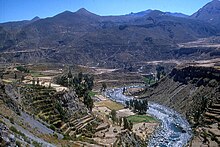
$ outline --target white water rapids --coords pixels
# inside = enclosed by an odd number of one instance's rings
[[[150,114],[156,118],[161,122],[160,125],[152,136],[149,142],[148,146],[151,147],[179,147],[186,146],[192,136],[192,131],[190,126],[186,119],[181,116],[180,114],[173,110],[167,107],[151,102],[148,103],[149,108],[147,112],[149,114]],[[123,88],[117,88],[115,89],[111,89],[107,90],[105,94],[108,98],[120,103],[125,104],[125,100],[126,102],[134,97],[129,97],[122,94]]]

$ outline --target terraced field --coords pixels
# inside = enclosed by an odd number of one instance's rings
[[[59,127],[63,121],[62,119],[61,112],[63,110],[58,110],[57,107],[57,103],[56,99],[54,99],[55,90],[50,88],[46,88],[41,86],[29,86],[31,85],[23,87],[22,90],[22,94],[26,97],[22,99],[26,110],[34,114],[38,117],[47,122],[57,127]]]
[[[21,92],[24,96],[22,99],[22,103],[26,111],[32,114],[41,119],[49,124],[55,129],[57,129],[64,133],[64,135],[71,136],[73,136],[77,134],[81,134],[83,131],[87,130],[86,127],[90,127],[90,131],[95,129],[100,123],[98,119],[93,115],[89,113],[88,112],[84,105],[79,101],[78,97],[74,97],[74,92],[70,92],[66,93],[59,92],[57,93],[54,89],[50,88],[43,87],[38,85],[32,86],[34,85],[27,85],[23,87]],[[57,127],[55,128],[53,126]]]
[[[204,116],[204,120],[206,124],[209,124],[207,128],[203,128],[203,133],[202,137],[208,140],[206,141],[212,143],[213,141],[213,145],[216,144],[220,145],[220,96],[215,102],[210,105],[207,111],[208,112],[205,112]]]

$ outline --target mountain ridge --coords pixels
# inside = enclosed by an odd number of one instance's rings
[[[179,51],[178,43],[182,43],[196,40],[200,38],[204,38],[218,35],[218,29],[207,22],[197,19],[189,17],[179,17],[170,15],[166,12],[162,12],[157,10],[148,10],[144,16],[135,16],[135,14],[118,16],[100,16],[92,13],[83,8],[75,12],[65,11],[52,17],[37,20],[27,24],[18,22],[13,24],[12,26],[5,24],[0,24],[0,35],[2,36],[0,40],[0,62],[56,62],[81,64],[94,66],[98,65],[103,66],[120,67],[126,64],[132,64],[141,61],[150,61],[155,60],[179,58]],[[211,49],[204,55],[209,58],[209,52],[214,51]]]
[[[214,0],[208,3],[196,12],[190,16],[192,18],[201,20],[213,24],[219,28],[220,24],[220,1],[218,0]]]

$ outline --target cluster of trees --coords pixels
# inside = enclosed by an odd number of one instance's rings
[[[92,111],[93,105],[93,100],[89,94],[88,93],[84,95],[83,103],[85,104],[90,111]]]
[[[80,97],[83,97],[83,101],[85,105],[86,105],[89,110],[92,110],[93,104],[93,100],[89,94],[89,93],[92,89],[94,85],[94,77],[90,75],[86,74],[81,73],[83,72],[78,73],[78,75],[74,76],[73,75],[70,70],[69,70],[68,74],[62,76],[57,79],[57,83],[61,85],[75,89],[76,94]]]
[[[132,110],[136,113],[137,112],[140,114],[146,114],[146,112],[148,108],[148,102],[145,98],[145,100],[140,100],[134,99],[136,100],[131,99],[130,101],[126,101],[125,103],[127,108],[134,109]]]
[[[157,66],[156,68],[157,74],[158,75],[156,75],[158,80],[162,79],[160,78],[166,75],[165,70],[163,66]]]
[[[25,73],[29,73],[30,72],[26,67],[22,66],[17,66],[16,69],[20,71]]]
[[[117,118],[117,115],[116,110],[112,110],[110,113],[113,124],[115,124],[115,123],[119,125],[119,126],[123,126],[121,125],[123,124],[124,129],[127,129],[131,131],[133,127],[133,123],[130,121],[125,117],[121,118],[123,117]]]

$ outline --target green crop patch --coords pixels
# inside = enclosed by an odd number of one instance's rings
[[[132,116],[128,116],[127,119],[133,123],[135,124],[136,123],[140,123],[144,122],[148,123],[152,122],[156,122],[158,121],[154,118],[150,116],[144,115],[130,115]]]

